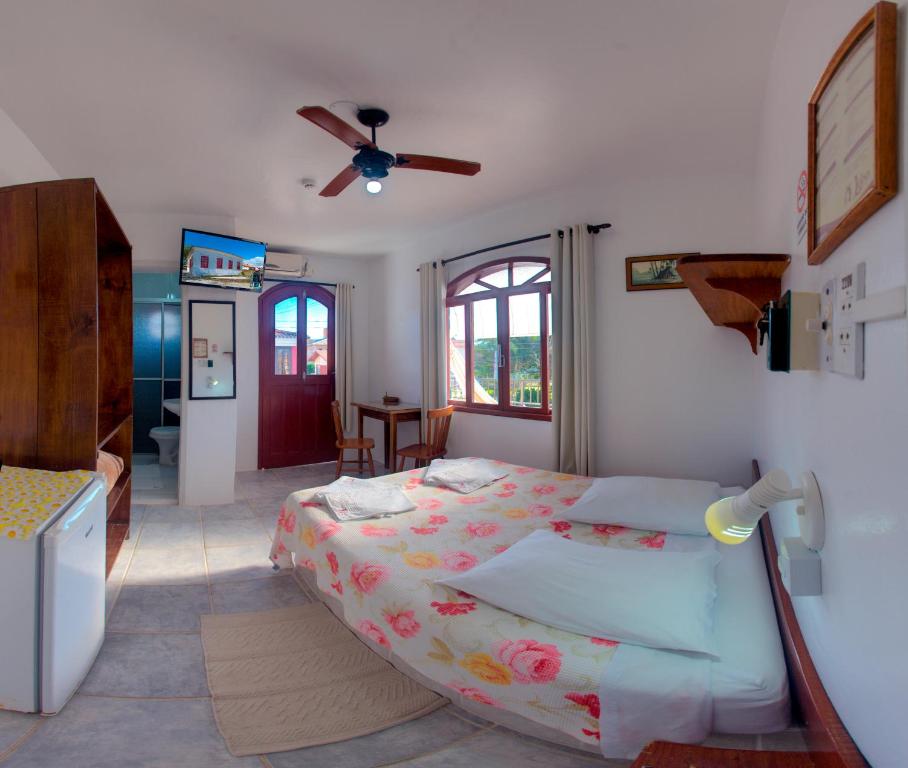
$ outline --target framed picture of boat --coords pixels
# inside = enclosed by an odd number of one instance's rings
[[[626,291],[640,291],[685,288],[686,286],[676,269],[677,259],[690,254],[685,253],[630,257],[626,258]]]

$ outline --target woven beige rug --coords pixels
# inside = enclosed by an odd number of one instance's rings
[[[408,678],[362,643],[327,607],[317,604],[261,612],[201,616],[201,636],[216,723],[231,753],[236,756],[263,754],[335,742],[365,735],[424,715],[447,703],[445,699]]]

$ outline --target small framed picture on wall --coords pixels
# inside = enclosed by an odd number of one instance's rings
[[[626,291],[640,291],[685,288],[686,284],[676,270],[677,260],[682,256],[691,255],[684,253],[630,257],[626,258]]]
[[[845,240],[897,192],[898,113],[897,108],[897,5],[891,2],[878,2],[861,19],[842,42],[817,84],[808,105],[808,263],[820,264]]]

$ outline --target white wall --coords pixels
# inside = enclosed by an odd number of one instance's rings
[[[866,325],[864,381],[826,373],[770,373],[758,362],[751,371],[757,385],[756,454],[764,471],[779,465],[793,476],[807,468],[815,471],[821,487],[827,522],[827,539],[822,554],[823,596],[794,599],[801,628],[825,686],[842,719],[871,764],[877,768],[902,768],[908,764],[908,665],[905,661],[908,614],[905,588],[908,583],[908,506],[904,486],[908,448],[908,331],[904,319]],[[906,282],[906,196],[904,190],[862,226],[820,266],[807,266],[805,243],[798,244],[794,232],[795,185],[800,171],[806,167],[806,104],[818,78],[842,38],[870,5],[867,0],[798,0],[789,4],[774,54],[765,103],[765,118],[758,167],[760,246],[790,252],[794,260],[783,281],[791,289],[817,291],[827,279],[865,260],[868,294]],[[908,183],[904,136],[908,120],[904,62],[906,20],[904,4],[899,16],[902,59],[900,185]],[[778,536],[797,535],[791,509],[775,511],[772,522]]]
[[[752,222],[751,178],[727,176],[635,180],[620,184],[599,183],[520,203],[404,243],[382,261],[384,276],[377,282],[387,299],[376,311],[369,364],[377,391],[389,390],[409,400],[419,400],[417,263],[537,234],[569,223],[610,221],[614,227],[596,236],[597,360],[597,474],[635,473],[715,479],[728,485],[747,481],[751,451],[752,354],[744,337],[737,332],[712,326],[688,291],[626,292],[624,272],[626,256],[689,251],[751,251],[757,243]],[[457,413],[450,437],[451,455],[490,455],[511,461],[546,467],[553,463],[550,423]],[[523,249],[509,249],[508,255],[538,253],[538,243]],[[405,424],[404,440],[416,433]]]
[[[259,325],[258,304],[260,294],[237,292],[237,353],[238,357],[236,463],[237,471],[258,469],[258,424],[259,348],[258,329]],[[326,282],[349,282],[355,286],[353,311],[354,379],[354,397],[361,399],[370,399],[368,360],[368,347],[371,297],[373,292],[369,278],[371,267],[369,260],[326,256],[307,256],[312,271],[311,279]],[[261,234],[237,232],[241,236],[255,237]],[[265,289],[278,284],[266,282]]]
[[[189,367],[191,363],[191,345],[189,341],[189,300],[212,300],[233,301],[237,292],[218,289],[215,297],[213,289],[194,286],[182,286],[182,350],[179,479],[179,500],[182,505],[203,505],[226,504],[234,502],[238,399],[189,400]]]
[[[258,465],[258,381],[259,374],[258,303],[260,294],[216,289],[192,288],[192,298],[236,301],[236,324],[237,396],[231,418],[236,419],[235,431],[229,435],[223,432],[224,424],[217,425],[219,440],[228,439],[235,452],[235,471],[255,470]],[[133,266],[136,271],[174,271],[179,264],[181,230],[185,227],[268,241],[267,233],[243,230],[243,225],[232,217],[211,215],[186,214],[126,213],[117,215],[133,247]],[[357,398],[370,398],[368,365],[369,313],[373,269],[371,260],[317,254],[308,256],[312,279],[327,282],[350,282],[356,286],[354,293],[354,393]],[[214,476],[201,496],[213,498],[215,487],[223,487],[222,472],[213,468]],[[205,424],[189,426],[184,416],[181,425],[194,431],[201,429],[202,444],[210,438]],[[197,501],[196,503],[224,503],[220,501]],[[196,408],[202,403],[194,401],[189,408]],[[195,440],[186,450],[194,451]],[[187,340],[184,327],[184,349]],[[265,289],[275,284],[266,282]],[[188,296],[186,285],[182,295]]]
[[[6,112],[0,109],[0,186],[4,186],[41,181],[59,179],[59,175],[36,147],[11,119]]]

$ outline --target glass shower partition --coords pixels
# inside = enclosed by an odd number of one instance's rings
[[[162,425],[179,426],[179,418],[163,407],[163,401],[172,398],[179,399],[181,383],[181,308],[179,300],[145,299],[134,300],[134,453],[157,453],[157,445],[148,432],[154,427]]]

